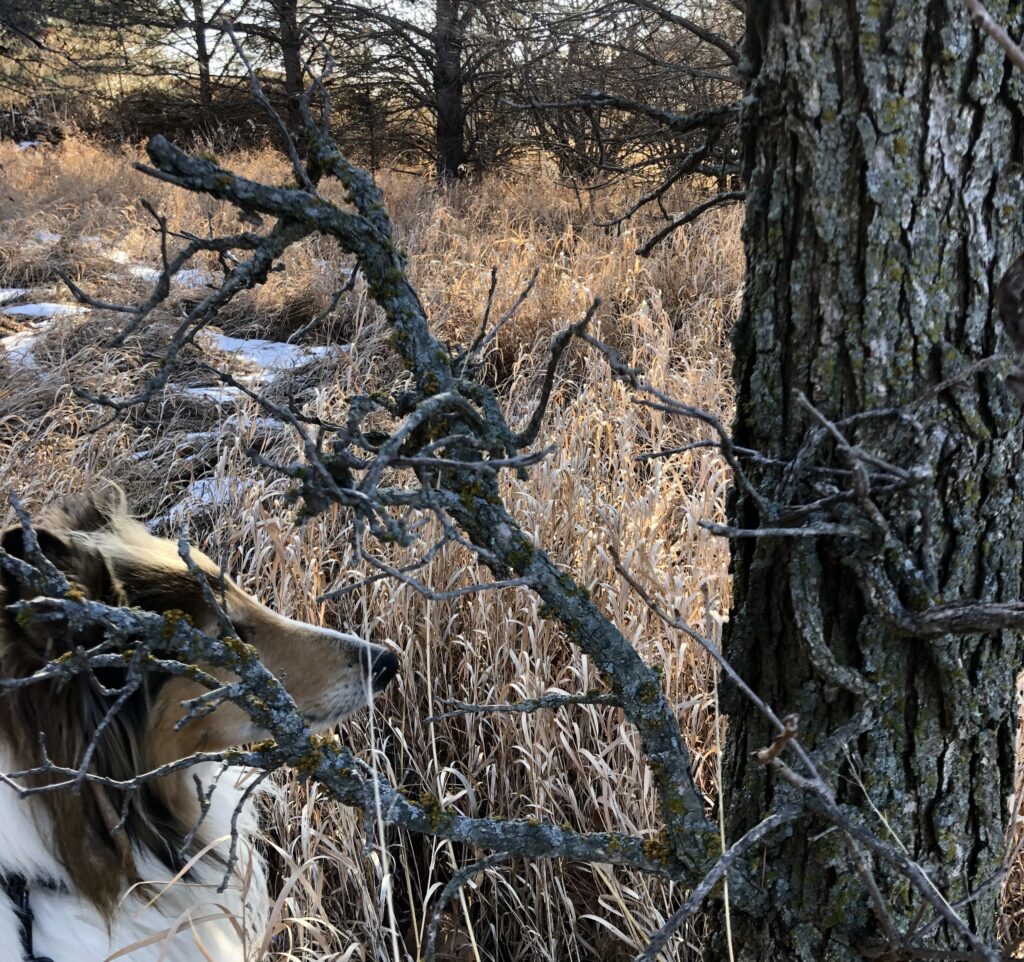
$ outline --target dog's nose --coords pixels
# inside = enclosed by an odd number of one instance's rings
[[[385,650],[376,656],[371,665],[371,677],[372,689],[374,693],[382,691],[397,673],[399,666],[398,658],[393,653]]]

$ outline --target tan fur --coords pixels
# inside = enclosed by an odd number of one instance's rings
[[[130,516],[119,488],[102,496],[93,494],[47,513],[36,525],[42,550],[90,597],[112,604],[126,603],[157,612],[184,610],[200,630],[219,634],[218,618],[171,542],[156,538]],[[135,881],[132,849],[147,848],[174,868],[184,859],[175,851],[200,813],[187,771],[166,778],[133,797],[126,835],[111,834],[111,813],[122,811],[122,793],[99,787],[78,797],[66,791],[43,795],[53,820],[56,849],[76,888],[109,917],[126,885]],[[258,650],[264,663],[281,678],[313,727],[327,727],[370,700],[370,665],[384,650],[359,638],[296,622],[276,614],[224,577],[210,559],[193,549],[192,556],[214,585],[239,636]],[[180,703],[204,690],[189,679],[163,677],[127,704],[101,742],[92,766],[93,772],[121,780],[198,751],[217,751],[264,736],[240,709],[230,704],[173,732],[183,711]],[[60,765],[77,766],[110,702],[89,679],[81,676],[62,688],[41,683],[0,696],[0,731],[26,769],[39,764],[39,732],[44,735],[49,756]],[[71,638],[15,622],[7,610],[0,608],[0,677],[22,677],[76,645],[96,644],[100,636]],[[13,555],[24,555],[20,529],[12,529],[3,535],[4,548]],[[0,593],[0,606],[8,605],[20,595],[21,587],[8,576]],[[117,679],[115,672],[104,683],[112,688]]]

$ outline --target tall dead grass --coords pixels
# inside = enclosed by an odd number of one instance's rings
[[[347,627],[402,652],[401,676],[371,714],[353,717],[339,734],[410,794],[430,794],[471,814],[552,819],[579,828],[653,834],[657,829],[654,789],[635,736],[614,710],[588,707],[530,716],[479,715],[428,723],[451,700],[495,702],[602,687],[593,665],[540,612],[537,600],[521,589],[432,603],[405,586],[379,582],[339,603],[317,604],[316,595],[359,576],[347,546],[348,520],[334,509],[300,526],[285,506],[283,480],[255,471],[245,452],[256,441],[273,457],[292,459],[298,450],[286,432],[265,432],[247,402],[226,417],[168,395],[145,411],[114,422],[75,398],[74,385],[126,394],[146,372],[173,312],[168,310],[122,350],[104,350],[99,343],[120,319],[97,312],[63,320],[36,344],[34,368],[0,359],[0,484],[16,487],[33,509],[103,476],[123,483],[141,516],[162,518],[195,480],[219,480],[219,501],[189,505],[194,537],[246,587],[288,615]],[[679,233],[647,260],[634,256],[638,235],[597,230],[575,196],[539,168],[536,177],[488,180],[440,193],[410,176],[384,175],[383,184],[423,300],[442,339],[465,342],[480,325],[493,265],[500,269],[495,315],[508,307],[536,268],[537,288],[491,348],[488,370],[516,423],[530,411],[550,334],[579,317],[596,294],[604,298],[597,331],[666,391],[729,417],[728,333],[743,275],[738,210],[717,212]],[[695,440],[698,429],[637,405],[600,359],[574,347],[544,431],[555,452],[523,481],[506,481],[509,504],[528,530],[585,585],[643,655],[661,668],[708,798],[716,793],[714,675],[705,655],[653,617],[616,574],[608,556],[611,545],[660,593],[667,607],[716,632],[729,603],[725,546],[696,524],[723,516],[727,475],[714,451],[697,448],[678,458],[638,463],[637,455]],[[279,899],[272,957],[279,961],[416,958],[440,888],[473,854],[454,846],[392,831],[368,844],[361,817],[290,776],[267,807],[268,843]],[[136,200],[147,196],[177,230],[238,230],[231,211],[131,172],[132,150],[115,156],[81,140],[50,151],[20,153],[0,144],[0,286],[37,286],[38,299],[66,298],[54,282],[57,267],[98,295],[127,299],[147,286],[124,276],[126,262],[158,263],[157,238]],[[445,915],[441,957],[462,960],[613,960],[630,958],[680,901],[673,885],[605,867],[512,860],[479,875]],[[339,418],[347,394],[390,388],[404,376],[389,354],[379,315],[360,284],[310,334],[314,342],[351,341],[353,350],[281,383],[314,415]],[[287,270],[236,301],[221,322],[230,333],[279,338],[324,310],[346,264],[330,245],[314,239],[288,256]],[[469,556],[453,552],[434,558],[424,580],[441,590],[486,576]],[[285,176],[277,158],[255,153],[230,157],[230,166],[265,178]],[[204,384],[202,374],[185,369],[182,380]],[[678,958],[699,957],[684,943]]]

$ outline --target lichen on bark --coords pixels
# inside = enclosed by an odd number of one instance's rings
[[[745,240],[749,263],[744,309],[735,330],[736,442],[786,462],[808,438],[809,417],[793,398],[797,389],[831,420],[910,403],[1001,347],[991,300],[996,281],[1024,241],[1019,214],[1021,83],[957,0],[860,0],[846,4],[774,0],[751,5],[745,64],[751,75],[743,120],[750,185]],[[860,560],[885,567],[899,584],[901,574],[879,545],[758,538],[734,543],[735,607],[725,643],[728,655],[750,684],[780,712],[799,711],[802,735],[832,774],[843,811],[870,830],[891,833],[959,899],[985,882],[1001,863],[1007,819],[1006,800],[1013,787],[1014,681],[1023,653],[1017,633],[924,640],[898,636],[869,605],[850,569]],[[886,502],[888,519],[924,582],[913,589],[935,601],[969,597],[990,601],[1020,598],[1023,465],[1020,405],[992,373],[981,372],[914,409],[917,426],[895,417],[857,421],[857,440],[897,464],[912,458],[932,471],[919,496]],[[848,851],[811,828],[768,847],[773,913],[740,920],[736,932],[746,959],[852,960],[881,935],[878,920],[852,879]],[[773,735],[741,697],[726,695],[730,724],[725,786],[732,838],[749,828],[787,792],[749,757]],[[909,921],[921,903],[885,864],[875,868],[892,893],[894,919]],[[997,889],[990,887],[968,911],[980,935],[993,938]],[[765,523],[752,499],[737,491],[730,508],[737,529]],[[827,735],[867,711],[870,722],[844,749],[826,744]],[[770,498],[785,484],[809,483],[762,468],[751,475]],[[934,945],[960,949],[943,929]],[[1019,30],[1021,15],[999,11],[1011,28]]]

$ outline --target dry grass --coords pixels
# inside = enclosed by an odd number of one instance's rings
[[[106,416],[75,399],[72,384],[125,393],[138,383],[171,317],[166,314],[123,350],[102,350],[98,343],[119,319],[95,312],[63,320],[37,343],[32,369],[0,360],[0,484],[14,485],[33,508],[102,476],[122,482],[142,516],[164,517],[195,479],[220,479],[222,498],[215,504],[188,503],[196,538],[248,588],[288,615],[341,625],[402,650],[402,675],[371,716],[357,716],[340,733],[409,793],[431,793],[471,814],[551,818],[575,827],[653,833],[657,825],[654,791],[634,734],[614,711],[589,707],[538,716],[483,716],[426,724],[448,699],[495,702],[601,686],[595,668],[539,613],[537,600],[519,589],[435,604],[401,586],[379,583],[341,604],[315,604],[315,595],[355,576],[347,546],[348,520],[335,510],[299,526],[284,505],[282,480],[255,472],[244,451],[256,440],[274,457],[294,457],[291,437],[260,423],[246,403],[227,424],[221,412],[170,392],[144,414],[101,427]],[[496,312],[506,309],[536,267],[541,270],[535,293],[493,346],[489,369],[515,421],[528,412],[551,332],[578,318],[595,294],[605,298],[598,331],[670,393],[729,416],[728,335],[743,273],[738,210],[714,213],[643,261],[633,255],[638,236],[595,230],[572,193],[554,186],[541,168],[534,177],[469,185],[443,195],[409,176],[386,176],[383,183],[424,302],[442,338],[464,342],[480,324],[492,265],[500,267]],[[704,655],[654,619],[615,575],[607,549],[614,544],[640,577],[658,585],[666,604],[696,623],[717,625],[730,604],[725,547],[695,523],[722,517],[727,480],[719,457],[703,449],[669,461],[637,464],[636,454],[693,440],[695,427],[636,406],[599,359],[574,347],[544,435],[556,452],[523,482],[508,481],[508,501],[527,529],[582,581],[643,655],[661,667],[709,799],[715,791],[714,675]],[[472,853],[395,832],[367,855],[361,818],[305,785],[290,779],[269,807],[269,846],[281,895],[274,960],[394,959],[417,950],[440,887]],[[0,144],[0,286],[42,286],[34,300],[67,299],[54,284],[54,267],[66,268],[91,292],[122,300],[147,288],[124,279],[121,260],[157,263],[157,240],[136,198],[146,196],[181,230],[238,229],[221,205],[171,190],[130,171],[131,155],[113,156],[79,140],[47,153],[20,153]],[[444,951],[447,959],[556,960],[629,959],[680,900],[671,885],[603,867],[511,862],[479,876],[445,922]],[[295,373],[287,383],[309,412],[337,418],[349,393],[390,387],[402,374],[388,354],[380,318],[360,285],[310,335],[314,343],[352,342],[355,348],[326,365]],[[279,338],[324,309],[345,263],[327,243],[313,240],[288,257],[288,270],[236,302],[222,324],[228,332]],[[440,589],[483,575],[467,557],[452,553],[434,559],[426,579]],[[231,157],[231,166],[263,176],[285,176],[276,159],[252,153]],[[63,235],[61,240],[32,240],[39,230]],[[186,370],[186,383],[212,383]],[[683,944],[678,958],[698,957]]]

